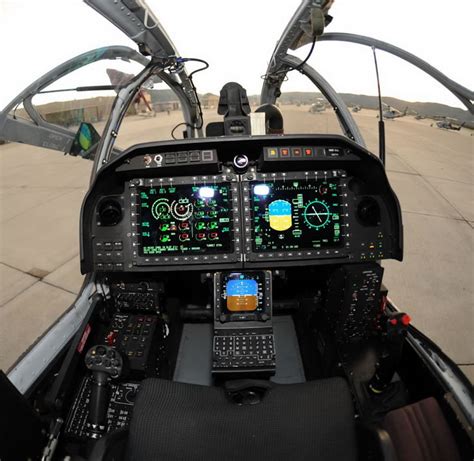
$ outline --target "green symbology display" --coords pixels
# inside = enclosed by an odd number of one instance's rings
[[[196,254],[229,253],[233,252],[232,233],[228,223],[232,220],[232,212],[231,205],[232,201],[230,183],[215,185],[180,185],[153,187],[138,187],[139,237],[139,255],[144,256],[189,255]]]
[[[340,247],[342,243],[341,232],[341,205],[338,187],[339,179],[308,180],[288,181],[279,180],[265,183],[255,182],[251,183],[251,215],[253,223],[252,230],[253,252],[308,250],[314,250]]]

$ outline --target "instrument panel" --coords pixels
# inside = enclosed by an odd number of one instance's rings
[[[246,252],[251,260],[299,257],[306,259],[316,257],[338,257],[343,255],[347,241],[346,237],[349,224],[345,219],[347,204],[347,173],[342,170],[260,174],[253,171],[252,179],[243,183],[244,216],[246,243]]]
[[[84,203],[82,221],[81,267],[83,272],[98,271],[142,271],[184,269],[202,269],[211,264],[217,269],[259,268],[281,266],[359,262],[389,258],[401,259],[401,218],[398,200],[389,185],[383,168],[376,158],[345,138],[333,137],[330,147],[323,148],[319,139],[305,139],[304,145],[299,139],[260,137],[237,142],[227,139],[201,141],[207,149],[200,151],[191,140],[193,150],[188,154],[173,146],[173,153],[169,143],[138,146],[101,170]],[[234,159],[238,156],[248,158],[248,165],[242,169]],[[199,152],[206,152],[205,163],[194,160],[204,157]],[[149,158],[160,158],[163,162],[150,162]],[[295,156],[312,152],[300,160]],[[156,154],[156,146],[163,148]]]
[[[134,179],[128,183],[131,209],[130,219],[131,227],[132,256],[134,265],[150,265],[168,263],[181,263],[206,261],[210,259],[214,261],[236,261],[240,254],[239,199],[237,180],[235,175],[223,177],[215,175],[178,178],[147,178]]]

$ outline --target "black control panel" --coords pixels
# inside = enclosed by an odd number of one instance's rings
[[[264,159],[267,161],[305,161],[317,159],[324,159],[339,158],[351,155],[352,152],[350,148],[345,148],[336,146],[332,147],[316,146],[318,147],[308,146],[273,146],[264,148]]]
[[[123,170],[130,171],[144,169],[159,169],[161,170],[178,166],[183,167],[188,166],[194,168],[204,166],[208,167],[217,163],[217,153],[215,149],[200,149],[169,151],[153,150],[133,158],[130,162],[122,166],[119,170]]]
[[[164,344],[163,339],[167,336],[166,326],[162,320],[156,315],[144,314],[132,314],[118,313],[113,316],[110,328],[105,337],[105,343],[121,352],[126,361],[128,370],[137,377],[148,376],[156,376],[158,373],[160,357],[164,350]]]
[[[160,294],[163,293],[163,284],[153,281],[144,280],[139,282],[128,282],[120,281],[111,283],[110,288],[115,307],[120,312],[144,312],[155,313],[160,311],[159,298]]]
[[[139,387],[139,383],[110,383],[111,391],[111,395],[107,411],[107,416],[106,433],[114,432],[119,429],[128,427],[131,419],[134,402]],[[67,419],[64,433],[66,437],[78,438],[81,439],[94,438],[87,422],[89,413],[91,393],[91,379],[89,376],[84,378],[75,398]]]
[[[333,331],[329,332],[341,343],[349,343],[367,338],[374,329],[377,316],[380,310],[381,286],[383,273],[383,269],[379,264],[372,263],[370,264],[343,265],[332,274],[328,282],[328,287],[324,311],[328,326]]]
[[[178,143],[158,143],[138,146],[102,169],[84,204],[81,266],[83,271],[126,272],[164,271],[174,268],[201,270],[211,265],[214,270],[263,268],[277,266],[359,263],[402,257],[402,231],[400,207],[379,160],[349,140],[336,136],[301,136],[195,140]],[[243,168],[235,159],[244,157],[248,160]]]

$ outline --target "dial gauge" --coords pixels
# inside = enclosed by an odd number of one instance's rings
[[[315,200],[308,203],[305,208],[303,213],[304,219],[307,225],[311,228],[315,229],[319,229],[325,227],[328,223],[330,219],[331,214],[327,205],[324,201]]]

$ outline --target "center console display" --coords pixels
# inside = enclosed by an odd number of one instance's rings
[[[217,321],[224,322],[255,320],[269,320],[271,311],[271,295],[270,291],[271,277],[269,271],[247,271],[243,272],[230,272],[216,273],[215,278],[215,297]]]
[[[252,250],[257,253],[272,251],[313,250],[340,247],[342,243],[341,236],[341,204],[338,178],[307,179],[279,180],[264,182],[254,181],[249,184],[252,231]]]
[[[231,220],[231,200],[230,185],[225,183],[217,185],[169,185],[137,187],[140,231],[139,240],[139,256],[156,255],[175,255],[213,253],[232,253]]]

